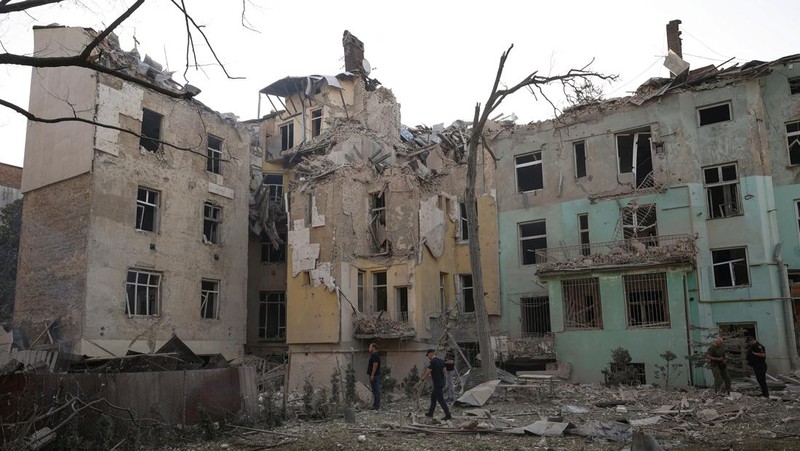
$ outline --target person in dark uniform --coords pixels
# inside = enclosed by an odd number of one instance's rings
[[[721,337],[717,337],[714,344],[710,346],[705,357],[708,361],[714,377],[714,388],[716,392],[719,392],[724,382],[726,394],[729,394],[731,390],[731,381],[726,369],[727,359],[725,351],[723,347],[723,340]]]
[[[373,410],[380,410],[380,357],[378,351],[378,347],[376,343],[371,343],[369,346],[370,356],[367,371],[373,395]]]
[[[455,366],[455,354],[449,345],[444,347],[445,352],[445,356],[444,360],[446,372],[446,384],[445,388],[446,396],[445,398],[448,403],[454,402],[455,398],[455,379],[456,375]]]
[[[420,384],[424,383],[428,377],[432,377],[433,389],[431,396],[431,403],[428,411],[425,415],[428,417],[432,417],[436,407],[437,401],[445,413],[444,421],[452,418],[447,404],[444,399],[443,392],[445,386],[446,376],[445,364],[443,360],[437,357],[434,349],[428,349],[426,353],[430,363],[428,367],[420,380]]]
[[[748,365],[752,367],[757,380],[762,392],[761,396],[768,398],[769,397],[768,388],[766,382],[766,376],[767,366],[765,358],[766,354],[764,346],[757,341],[753,336],[747,336],[746,341],[748,348],[746,358]]]

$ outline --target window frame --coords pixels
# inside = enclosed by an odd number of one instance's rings
[[[529,266],[542,263],[536,254],[536,250],[545,250],[548,248],[547,239],[546,219],[538,219],[538,220],[522,222],[517,224],[518,242],[518,246],[520,257],[520,266]],[[544,234],[524,236],[522,234],[522,227],[528,225],[537,224],[542,222],[544,225]],[[540,240],[544,238],[544,247],[531,249],[526,249],[524,243],[528,241]],[[533,250],[533,262],[526,262],[526,250]]]
[[[142,108],[142,114],[139,146],[149,152],[153,153],[158,152],[161,148],[161,143],[160,143],[163,131],[163,122],[164,116],[156,111],[146,108]],[[145,128],[146,122],[150,125],[154,125],[155,126]],[[157,119],[157,123],[153,123],[151,122]],[[152,134],[153,130],[156,133]]]
[[[383,311],[388,313],[388,271],[375,271],[371,273],[371,279],[372,285],[371,285],[373,297],[372,302],[373,312],[378,312]],[[382,283],[377,282],[379,275],[383,275],[384,279]],[[379,302],[381,301],[383,309],[380,308]]]
[[[395,286],[395,298],[396,316],[396,320],[402,322],[409,322],[410,316],[410,312],[409,293],[408,286]],[[405,302],[405,313],[403,310],[403,302]]]
[[[223,175],[222,165],[222,161],[224,141],[220,138],[209,133],[207,136],[207,154],[206,171],[214,174]],[[212,142],[218,143],[218,148],[212,147]]]
[[[538,191],[544,189],[544,178],[542,150],[536,150],[538,151],[529,152],[514,156],[516,191],[518,193],[526,193]],[[528,168],[538,166],[538,175],[540,178],[540,186],[527,190],[523,190],[520,184],[522,178],[520,172],[521,169]],[[519,164],[518,159],[527,158],[529,157],[536,157],[537,159]],[[536,170],[534,169],[534,175],[536,175]]]
[[[323,108],[319,108],[311,110],[311,136],[312,138],[320,136],[322,129]]]
[[[553,333],[550,307],[550,300],[548,296],[524,296],[519,298],[521,329],[521,337],[538,337]],[[541,309],[543,312],[538,323],[535,320],[536,318],[534,314],[537,309]],[[535,326],[542,326],[543,331],[534,331],[537,327]],[[530,310],[530,314],[525,312]],[[534,321],[529,321],[530,317]],[[534,326],[529,328],[530,324]]]
[[[622,283],[625,306],[627,329],[667,329],[671,327],[670,311],[669,306],[669,290],[665,272],[652,273],[630,274],[622,276]],[[647,290],[638,289],[637,291],[630,291],[630,285],[639,284],[633,288],[641,288],[641,285],[647,285],[643,288],[658,288],[661,296],[659,301],[663,321],[650,321],[646,322],[644,318],[640,324],[633,324],[632,311],[632,302],[631,295],[635,293],[640,294],[652,293],[657,291],[653,289]],[[641,317],[652,316],[652,310],[648,316],[647,310],[648,304],[653,302],[653,300],[644,299],[633,301],[638,307]]]
[[[127,269],[125,284],[126,299],[125,304],[125,312],[128,317],[156,317],[160,316],[161,308],[160,304],[161,298],[161,289],[163,278],[163,274],[155,271],[133,267]],[[147,300],[145,313],[138,313],[139,308],[138,295],[139,291],[138,287],[144,287]],[[139,282],[139,275],[147,275],[147,279],[146,283]],[[151,306],[150,295],[150,289],[155,290],[154,299]],[[134,300],[131,301],[129,289],[133,286]],[[153,277],[157,278],[155,284],[150,283]],[[135,281],[129,281],[133,272]],[[132,302],[135,311],[131,312]],[[156,311],[150,313],[151,308]]]
[[[147,187],[139,185],[137,186],[136,209],[134,229],[141,232],[159,233],[160,217],[161,192]],[[152,230],[146,229],[141,227],[145,217],[145,210],[152,207],[153,211],[153,226]],[[142,191],[146,193],[146,199],[142,200],[139,198]],[[154,200],[150,200],[150,194],[154,194]],[[142,214],[139,214],[141,208]]]
[[[585,140],[581,140],[572,143],[573,147],[573,151],[574,167],[575,171],[574,174],[576,179],[584,178],[588,176],[588,169],[586,163],[586,144]],[[581,155],[579,159],[579,151]]]
[[[263,342],[286,342],[287,328],[286,291],[259,290],[259,311],[257,333],[257,340]],[[269,319],[270,305],[277,305],[278,316],[275,335],[267,336],[270,328]],[[272,295],[277,295],[277,300],[270,300]]]
[[[290,149],[294,147],[294,120],[282,124],[279,126],[279,130],[281,138],[281,151],[285,151]]]
[[[733,120],[732,108],[731,101],[727,100],[728,101],[719,102],[707,105],[700,106],[696,108],[696,116],[698,127],[703,127],[724,122],[729,122]],[[725,106],[727,107],[728,117],[727,119],[719,120],[712,122],[703,123],[702,118],[703,117],[702,112],[720,108],[718,107]]]
[[[460,243],[465,243],[469,242],[469,234],[467,213],[466,204],[465,200],[458,203],[459,213],[459,218],[457,232],[457,241]]]
[[[561,281],[562,298],[565,330],[571,330],[575,331],[584,330],[603,330],[602,307],[602,297],[598,277],[588,277],[577,279],[569,279]],[[583,307],[582,311],[587,312],[591,308],[592,314],[591,324],[583,326],[579,324],[576,306],[579,300],[573,296],[588,295],[593,295],[590,307],[586,297],[581,301],[582,305],[577,307]],[[570,318],[570,310],[572,311],[574,317]]]
[[[752,278],[750,272],[749,258],[747,246],[734,246],[732,247],[727,247],[710,249],[712,265],[711,269],[712,275],[713,285],[715,289],[734,289],[752,286]],[[731,285],[719,285],[717,279],[716,268],[723,265],[728,265],[728,272],[731,281]],[[737,250],[743,251],[743,257],[733,259],[724,261],[717,261],[715,254],[720,252]],[[734,263],[744,261],[745,274],[747,279],[744,283],[737,283],[736,273]]]
[[[648,184],[648,174],[654,174],[655,170],[653,155],[653,132],[651,127],[647,126],[642,128],[632,129],[627,131],[617,132],[614,135],[617,164],[617,175],[628,174],[632,174],[636,188],[648,188],[654,186],[654,181],[651,176]],[[642,135],[647,135],[649,154],[649,158],[643,161],[649,161],[650,171],[645,174],[640,174],[639,141]],[[623,148],[620,147],[620,138],[625,136],[630,136],[632,140],[631,147],[631,170],[623,172],[621,165],[623,161],[622,154]]]
[[[219,320],[220,296],[220,281],[215,279],[209,279],[203,278],[201,281],[201,310],[200,315],[202,319]],[[212,305],[211,316],[207,316],[208,304],[209,299],[211,299]],[[204,284],[212,284],[212,287],[208,288]]]
[[[704,190],[706,195],[706,205],[708,212],[708,219],[720,219],[743,215],[744,213],[744,206],[742,202],[740,185],[741,177],[737,162],[730,162],[715,165],[705,166],[701,168],[702,173]],[[715,215],[711,197],[712,192],[711,190],[718,187],[722,187],[723,200],[733,197],[730,192],[726,191],[731,189],[735,190],[735,197],[734,201],[725,202],[719,205],[720,207],[733,204],[736,212],[732,214],[726,214],[721,210],[718,215]],[[736,180],[723,180],[724,176],[724,168],[732,166],[736,172]],[[709,183],[707,180],[707,170],[716,169],[718,181]],[[735,188],[726,188],[731,185]]]
[[[218,245],[222,244],[222,234],[223,212],[222,206],[210,201],[205,201],[203,205],[203,227],[202,236],[204,244],[214,244]],[[211,237],[207,236],[207,232],[209,225],[212,233],[209,233]],[[218,212],[218,218],[213,215],[214,211]],[[212,213],[210,217],[208,213],[209,208]]]
[[[788,82],[790,95],[793,95],[800,94],[800,77],[791,77],[793,78],[788,78],[787,81]]]
[[[785,122],[785,127],[787,147],[787,152],[789,159],[789,165],[792,166],[800,165],[800,120]],[[793,140],[797,150],[796,159],[792,159],[792,148]],[[790,131],[790,127],[796,128]]]
[[[469,274],[459,274],[459,289],[461,296],[461,308],[464,313],[475,313],[476,311],[474,296],[474,281],[471,273]],[[471,306],[471,310],[467,310],[468,305]],[[467,279],[470,283],[467,284]]]
[[[577,215],[578,228],[579,236],[579,240],[581,247],[581,254],[585,257],[591,256],[591,244],[589,224],[588,213],[582,213]],[[583,220],[585,220],[585,224],[583,224]]]

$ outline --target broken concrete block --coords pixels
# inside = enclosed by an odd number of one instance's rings
[[[661,415],[638,419],[629,420],[629,423],[633,426],[637,426],[637,427],[657,424],[661,419]]]
[[[540,436],[562,436],[567,429],[574,426],[569,423],[558,423],[539,420],[532,424],[524,427],[523,430],[528,433]]]
[[[720,417],[719,413],[714,409],[704,409],[697,412],[694,416],[700,421],[707,422],[712,421]]]
[[[491,397],[500,381],[500,379],[483,383],[466,392],[456,400],[457,402],[479,407],[485,404],[487,400]]]
[[[371,389],[364,384],[363,382],[357,381],[355,385],[357,399],[362,403],[366,405],[371,405],[373,400],[372,393]]]
[[[580,414],[587,413],[590,411],[589,407],[585,406],[569,405],[563,405],[560,412],[565,413]]]

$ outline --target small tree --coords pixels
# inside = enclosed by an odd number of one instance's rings
[[[356,399],[355,384],[356,380],[354,368],[351,361],[346,368],[345,377],[345,402],[348,407],[354,406]]]
[[[303,406],[303,411],[307,420],[313,417],[314,409],[314,389],[310,379],[306,377],[303,388],[303,394],[302,398]]]
[[[407,398],[411,399],[417,396],[417,385],[420,380],[420,376],[419,371],[416,365],[414,365],[409,372],[409,373],[403,380],[403,386],[405,394]]]
[[[380,385],[381,393],[387,393],[393,391],[397,384],[397,380],[391,377],[391,368],[385,367],[381,368],[380,375]]]
[[[281,426],[283,423],[283,418],[281,414],[281,410],[277,405],[274,398],[275,393],[272,384],[267,384],[266,390],[259,398],[261,406],[261,417],[263,426],[268,429]]]
[[[682,373],[683,363],[672,363],[678,356],[669,350],[668,350],[659,355],[666,363],[663,365],[655,365],[656,370],[655,377],[664,380],[664,384],[665,388],[669,388],[671,382]]]
[[[639,372],[637,368],[631,364],[631,357],[628,351],[622,347],[618,347],[612,351],[612,359],[607,368],[602,371],[606,378],[606,384],[611,386],[624,385],[636,385],[639,381]]]
[[[330,404],[333,406],[341,406],[341,391],[340,387],[341,383],[341,372],[337,362],[337,365],[333,373],[332,373],[330,381],[331,385],[331,393]]]

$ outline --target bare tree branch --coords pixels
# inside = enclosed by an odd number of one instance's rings
[[[0,14],[24,11],[33,8],[50,4],[59,3],[64,0],[26,0],[10,4],[10,0],[2,0],[0,3]]]
[[[143,4],[145,0],[138,0],[104,30],[95,37],[84,49],[78,57],[82,60],[89,61],[91,53],[106,37],[112,33],[114,29],[129,17]]]
[[[245,28],[251,31],[261,34],[261,32],[252,27],[250,22],[247,20],[246,15],[246,6],[247,0],[242,0],[241,25]]]

